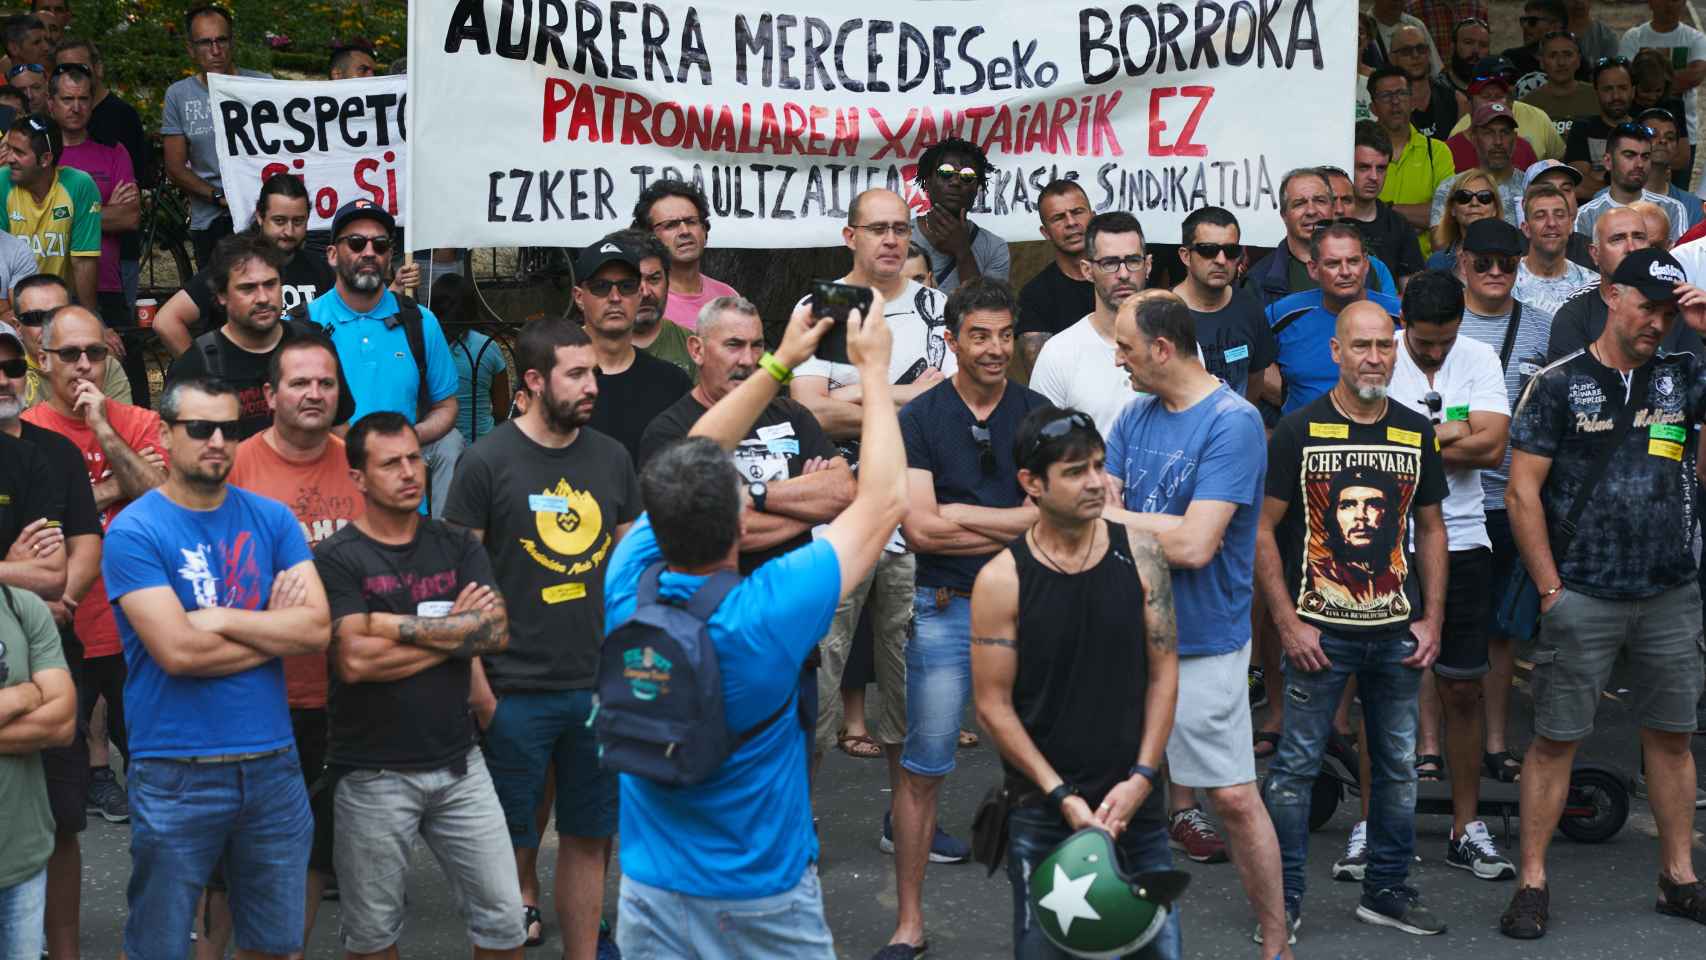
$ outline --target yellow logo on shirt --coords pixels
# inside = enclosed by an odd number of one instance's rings
[[[1331,439],[1348,439],[1349,429],[1347,424],[1309,422],[1309,437]]]
[[[1406,430],[1389,426],[1386,432],[1388,440],[1393,442],[1420,448],[1422,436],[1419,432]]]

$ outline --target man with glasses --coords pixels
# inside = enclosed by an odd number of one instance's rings
[[[589,425],[623,444],[633,462],[639,462],[640,442],[648,424],[692,389],[692,379],[677,366],[633,346],[635,318],[640,303],[642,251],[609,235],[584,249],[575,264],[576,285],[573,295],[576,312],[592,342],[597,362],[596,376],[599,397]]]
[[[222,187],[207,76],[211,74],[263,77],[270,75],[235,66],[234,23],[229,10],[216,4],[203,4],[190,9],[182,19],[187,48],[196,73],[170,85],[166,90],[160,128],[166,178],[189,196],[191,205],[191,237],[198,267],[206,265],[217,240],[233,231],[233,222]]]
[[[924,149],[917,162],[916,184],[930,202],[930,211],[915,219],[913,240],[928,254],[938,290],[950,295],[960,284],[983,275],[1006,282],[1011,260],[1005,240],[969,220],[969,213],[986,183],[992,166],[983,150],[967,140],[949,136]]]
[[[1706,33],[1682,21],[1688,10],[1688,0],[1647,0],[1652,18],[1625,31],[1619,45],[1619,55],[1632,60],[1641,50],[1652,49],[1662,51],[1675,69],[1669,93],[1684,100],[1685,115],[1682,119],[1689,146],[1686,161],[1672,164],[1681,174],[1681,186],[1686,187],[1691,181],[1694,153],[1700,122],[1695,91],[1706,77]]]
[[[36,406],[48,398],[50,390],[49,384],[39,365],[43,326],[56,310],[71,303],[69,288],[61,278],[52,274],[30,272],[23,275],[13,287],[14,320],[24,343],[29,367],[28,378],[23,398],[25,409]],[[100,375],[99,389],[108,399],[128,404],[133,400],[131,384],[120,363],[107,363]],[[26,242],[19,240],[25,254],[34,260]],[[8,235],[0,235],[7,240],[16,240]]]
[[[24,96],[27,110],[31,113],[44,113],[48,108],[48,87],[45,69],[40,64],[30,63],[18,63],[6,71],[7,85]]]
[[[1647,191],[1667,196],[1678,203],[1687,219],[1679,228],[1684,233],[1706,219],[1706,210],[1701,197],[1678,186],[1673,180],[1673,173],[1681,163],[1686,162],[1677,119],[1670,111],[1655,107],[1643,111],[1636,117],[1636,122],[1648,128],[1653,135],[1647,178],[1644,185]]]
[[[687,331],[694,331],[703,305],[721,297],[740,296],[732,286],[702,273],[701,260],[705,252],[711,223],[709,204],[702,190],[684,181],[663,179],[654,181],[643,190],[635,205],[632,228],[648,230],[668,247],[670,262],[668,266],[669,296],[663,307],[663,315]]]
[[[893,797],[899,915],[893,936],[872,960],[911,960],[927,950],[922,902],[923,880],[937,821],[937,803],[944,779],[954,768],[962,715],[970,693],[970,591],[984,563],[1036,523],[1037,511],[1018,484],[1014,446],[1019,424],[1028,412],[1048,404],[1044,397],[1008,379],[1005,372],[1012,355],[1016,298],[1006,283],[988,276],[961,285],[949,298],[945,312],[948,345],[958,360],[956,372],[903,407],[899,415],[907,459],[911,507],[901,527],[908,546],[918,554],[914,635],[906,647],[907,719],[899,785]]]
[[[1425,235],[1430,219],[1432,198],[1438,185],[1454,176],[1455,167],[1450,150],[1441,140],[1423,134],[1415,124],[1411,106],[1415,81],[1398,68],[1377,68],[1367,79],[1374,120],[1390,142],[1391,159],[1379,199],[1387,203],[1415,229],[1423,234],[1420,240],[1424,257],[1429,252]],[[1414,36],[1407,36],[1402,29],[1396,36],[1406,44],[1418,45],[1421,31],[1404,27]]]
[[[1052,248],[1053,255],[1049,263],[1021,289],[1019,332],[1021,358],[1027,370],[1033,367],[1037,355],[1048,338],[1062,332],[1095,307],[1094,284],[1083,264],[1086,227],[1095,213],[1084,188],[1073,180],[1058,179],[1047,184],[1038,196],[1039,232]]]
[[[43,73],[52,63],[52,41],[49,36],[46,24],[43,19],[33,14],[16,14],[7,19],[5,25],[5,46],[8,63],[12,66],[24,64],[34,65]]]
[[[1432,67],[1429,58],[1430,45],[1425,31],[1418,27],[1400,26],[1392,35],[1389,51],[1388,65],[1375,70],[1397,70],[1408,82],[1409,94],[1402,106],[1406,119],[1426,136],[1443,136],[1456,121],[1459,109],[1456,95],[1444,81],[1436,79],[1439,72]]]
[[[1420,20],[1405,11],[1405,0],[1375,0],[1368,11],[1375,24],[1375,42],[1384,60],[1390,64],[1392,57],[1391,49],[1394,35],[1399,28],[1407,26],[1423,31],[1427,49],[1430,72],[1437,73],[1444,67],[1431,36],[1426,34],[1426,25]]]
[[[1377,258],[1385,262],[1396,272],[1401,284],[1424,268],[1425,261],[1416,229],[1389,203],[1381,199],[1388,181],[1393,144],[1381,127],[1373,121],[1361,121],[1355,127],[1352,178],[1354,203],[1346,215],[1360,222],[1365,235]]]
[[[1520,102],[1544,111],[1551,119],[1560,137],[1565,138],[1566,145],[1576,117],[1590,115],[1598,110],[1598,100],[1592,85],[1581,78],[1582,58],[1578,39],[1567,30],[1555,30],[1544,34],[1539,43],[1540,62],[1545,81],[1521,96]]]
[[[1305,405],[1331,389],[1338,380],[1338,365],[1326,348],[1341,312],[1355,302],[1371,301],[1396,321],[1401,308],[1396,297],[1367,289],[1370,264],[1364,237],[1358,224],[1331,222],[1310,233],[1307,269],[1317,288],[1291,294],[1266,306],[1266,318],[1277,347],[1276,360],[1285,393],[1282,411],[1288,413]]]
[[[0,208],[6,212],[5,230],[28,240],[36,255],[39,271],[58,275],[70,285],[79,304],[91,310],[97,309],[101,242],[102,205],[98,187],[87,173],[60,165],[63,143],[58,123],[44,116],[18,117],[5,137],[11,157],[9,166],[0,172]]]
[[[610,234],[618,243],[640,251],[640,296],[635,315],[633,341],[635,347],[678,367],[692,379],[696,379],[698,371],[688,347],[690,332],[666,316],[670,294],[670,273],[671,261],[668,247],[650,231],[630,228]]]
[[[1563,159],[1584,176],[1575,189],[1576,197],[1583,202],[1589,200],[1608,185],[1604,165],[1606,144],[1614,128],[1631,120],[1630,112],[1633,102],[1633,82],[1628,60],[1622,56],[1597,60],[1592,69],[1592,82],[1598,103],[1598,114],[1579,116],[1572,125]]]
[[[1085,231],[1084,261],[1095,289],[1095,309],[1042,346],[1028,386],[1062,409],[1082,410],[1092,417],[1100,434],[1107,435],[1121,411],[1136,394],[1128,376],[1122,372],[1115,359],[1114,321],[1121,304],[1146,287],[1151,264],[1140,222],[1128,212],[1112,211],[1093,217]]]
[[[1664,193],[1657,193],[1647,188],[1654,135],[1652,128],[1631,120],[1612,129],[1606,141],[1604,159],[1608,188],[1579,208],[1575,223],[1575,232],[1592,234],[1597,221],[1606,211],[1625,206],[1638,200],[1645,200],[1664,211],[1669,221],[1669,241],[1674,245],[1687,225],[1687,213],[1682,203]]]
[[[102,571],[115,606],[127,656],[135,666],[124,698],[134,717],[134,757],[129,770],[135,798],[129,913],[123,948],[127,957],[181,957],[188,953],[198,897],[217,861],[225,860],[239,954],[290,955],[304,948],[304,884],[314,828],[288,710],[281,657],[325,652],[330,634],[326,598],[298,521],[282,504],[225,483],[233,461],[238,403],[234,393],[215,380],[174,382],[163,394],[158,439],[169,451],[171,469],[164,485],[133,503],[108,529]]]

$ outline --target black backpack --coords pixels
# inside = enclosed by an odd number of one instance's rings
[[[388,329],[402,324],[418,374],[417,410],[416,420],[433,406],[427,376],[427,352],[425,342],[422,310],[418,302],[402,294],[395,294],[398,305],[398,312],[384,321]],[[332,325],[317,325],[309,318],[308,303],[300,303],[289,311],[288,318],[293,321],[309,324],[329,338],[332,334]],[[340,362],[340,379],[342,374]]]
[[[193,342],[192,349],[200,352],[206,375],[216,379],[225,379],[226,348],[219,334],[219,327],[199,335]],[[334,354],[339,380],[339,398],[333,422],[334,425],[344,425],[354,415],[355,403],[340,361]],[[296,315],[298,307],[292,310],[283,322],[285,333],[279,345],[304,336],[318,336],[326,333],[321,326]]]

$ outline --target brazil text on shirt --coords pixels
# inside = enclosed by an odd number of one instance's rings
[[[691,787],[665,787],[625,773],[620,778],[624,871],[641,882],[687,895],[725,899],[755,899],[789,890],[818,853],[806,781],[806,752],[810,731],[802,731],[793,710],[734,751],[710,779]],[[798,694],[800,665],[829,625],[840,597],[841,565],[832,543],[819,539],[760,566],[727,596],[707,624],[721,666],[726,722],[731,732],[749,729]],[[634,615],[639,576],[662,556],[648,515],[641,515],[613,554],[606,581],[605,624],[607,633]],[[659,592],[669,598],[686,598],[707,578],[664,571]]]
[[[417,410],[420,376],[426,376],[430,399],[435,403],[456,395],[458,384],[457,371],[437,318],[424,306],[420,307],[426,355],[426,371],[417,369],[403,324],[397,320],[399,305],[395,296],[386,289],[372,310],[359,314],[346,304],[335,288],[313,301],[308,308],[310,320],[328,329],[357,405],[351,423],[376,410],[402,413],[412,424],[426,411]]]
[[[100,194],[94,180],[82,171],[61,166],[44,197],[38,202],[30,190],[14,187],[10,169],[0,168],[0,207],[6,211],[5,231],[30,242],[41,271],[71,281],[70,257],[99,257],[101,251]]]
[[[1277,362],[1286,391],[1282,412],[1289,413],[1327,392],[1340,380],[1340,370],[1331,357],[1330,341],[1335,332],[1336,316],[1325,309],[1321,290],[1315,289],[1292,294],[1267,306],[1267,318],[1278,348]],[[1399,325],[1400,303],[1396,298],[1369,290],[1364,299],[1383,308],[1393,319],[1396,329]]]

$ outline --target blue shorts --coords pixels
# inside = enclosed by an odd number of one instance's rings
[[[182,960],[189,950],[197,900],[220,858],[225,862],[236,945],[242,951],[287,955],[303,950],[306,872],[314,828],[298,755],[294,747],[253,760],[204,764],[140,757],[131,762],[129,780],[132,869],[127,888],[129,914],[124,933],[124,953],[129,960]]]
[[[944,776],[954,769],[962,715],[970,697],[970,599],[949,594],[946,605],[939,608],[937,588],[919,586],[914,593],[915,632],[905,648],[907,708],[906,731],[901,763],[906,770],[922,776]]]
[[[834,960],[833,936],[824,918],[821,889],[815,865],[808,865],[796,886],[775,895],[747,900],[726,900],[693,896],[653,887],[625,875],[621,882],[617,938],[621,955],[634,958],[663,957],[696,957],[702,960],[745,960],[757,957],[785,957],[794,960]]]
[[[485,758],[515,848],[537,849],[541,838],[535,822],[535,811],[543,796],[547,767],[555,763],[557,829],[560,835],[584,838],[608,838],[617,832],[618,777],[600,766],[595,731],[589,726],[595,691],[584,690],[515,692],[501,696],[484,741]]]

